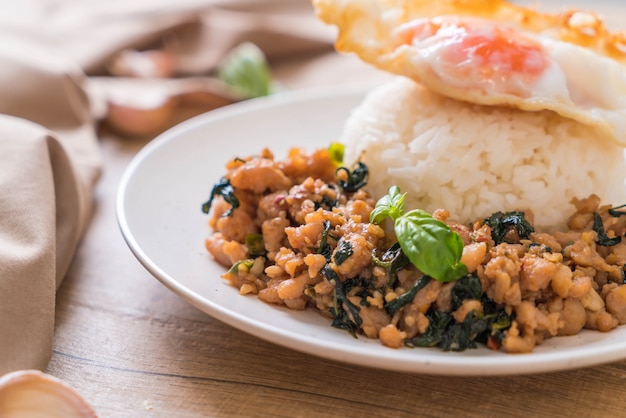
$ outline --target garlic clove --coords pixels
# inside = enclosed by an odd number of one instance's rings
[[[200,113],[231,104],[241,100],[220,80],[210,77],[193,77],[178,79],[134,78],[91,77],[88,83],[88,89],[92,104],[92,113],[115,132],[125,137],[138,137],[143,138],[158,134],[186,115]]]
[[[92,105],[92,114],[98,119],[105,122],[113,131],[126,137],[139,137],[152,136],[159,133],[170,125],[172,115],[177,105],[178,98],[173,97],[172,93],[174,86],[169,79],[146,79],[94,77],[88,81],[87,88]]]
[[[70,418],[86,418],[97,417],[96,413],[88,403],[73,389],[61,380],[48,374],[35,370],[22,370],[6,374],[0,378],[0,417],[7,418],[31,418],[40,417],[53,418],[57,417]]]
[[[176,68],[175,55],[166,50],[151,50],[145,51],[127,50],[123,50],[114,57],[108,68],[109,72],[114,76],[129,77],[154,78],[166,78],[174,75]]]
[[[118,99],[114,97],[109,98],[107,105],[107,111],[106,120],[109,126],[117,132],[126,136],[147,136],[156,134],[168,127],[170,122],[171,117],[176,107],[176,98],[164,95],[160,96],[156,96],[150,92],[139,92],[138,96],[130,100]],[[146,100],[136,100],[142,98]]]

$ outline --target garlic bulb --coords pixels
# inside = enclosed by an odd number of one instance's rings
[[[59,379],[48,374],[35,370],[23,370],[6,374],[0,378],[0,417],[7,418],[33,418],[40,417],[53,418],[57,417],[72,418],[85,418],[98,417],[91,406],[74,390],[68,385]]]

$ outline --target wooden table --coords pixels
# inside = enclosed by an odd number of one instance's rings
[[[181,300],[150,275],[133,256],[123,240],[116,223],[114,208],[116,190],[125,167],[147,140],[127,140],[106,133],[101,140],[106,169],[95,193],[96,204],[93,219],[58,295],[54,351],[47,372],[66,381],[89,401],[101,417],[430,417],[440,416],[485,417],[577,416],[584,417],[626,416],[626,361],[592,368],[556,373],[509,377],[449,377],[403,374],[347,365],[300,353],[253,337],[221,323]],[[330,79],[300,71],[299,84],[327,84]]]

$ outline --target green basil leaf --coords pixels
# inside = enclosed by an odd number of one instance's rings
[[[244,99],[266,96],[272,93],[273,87],[272,75],[265,57],[262,51],[253,43],[246,42],[239,45],[229,52],[220,64],[218,70],[218,78],[228,85],[240,96]]]
[[[379,199],[370,215],[370,223],[379,224],[387,217],[391,217],[394,221],[403,215],[404,208],[404,204],[406,196],[406,193],[402,194],[398,186],[393,186],[389,189],[388,194]]]
[[[445,223],[434,218],[426,211],[418,209],[411,211],[396,219],[394,225],[396,235],[404,253],[415,266],[424,273],[440,281],[446,282],[455,280],[467,273],[467,267],[460,262],[463,249],[463,242],[459,235],[450,229]]]

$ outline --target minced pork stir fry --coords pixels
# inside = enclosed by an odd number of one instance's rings
[[[577,212],[568,219],[568,231],[548,233],[533,230],[531,213],[517,212],[495,213],[470,225],[457,224],[444,208],[430,214],[420,210],[404,211],[404,196],[396,186],[378,201],[366,192],[368,169],[363,163],[350,168],[340,166],[342,150],[339,144],[309,153],[294,147],[283,162],[276,160],[268,148],[253,157],[228,161],[225,175],[214,187],[202,210],[210,215],[209,225],[215,231],[206,239],[206,248],[218,262],[231,269],[223,276],[243,294],[255,294],[263,301],[299,310],[311,307],[332,320],[332,325],[353,334],[378,339],[387,347],[438,347],[444,350],[460,351],[482,345],[509,353],[527,353],[550,337],[577,334],[582,328],[606,332],[626,322],[626,244],[622,239],[626,229],[626,210],[622,207],[603,206],[596,195],[572,202]]]

